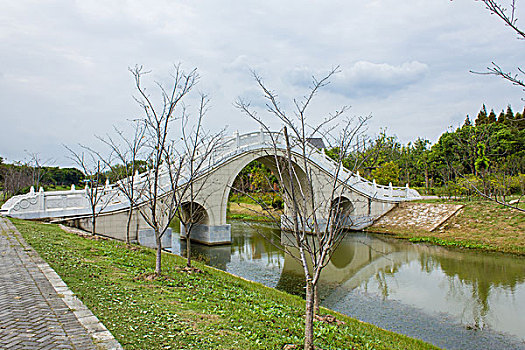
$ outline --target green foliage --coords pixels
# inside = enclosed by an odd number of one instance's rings
[[[232,187],[234,192],[246,193],[251,192],[268,192],[272,190],[274,186],[278,183],[277,179],[270,169],[260,162],[256,160],[251,162],[241,170],[234,182]]]
[[[134,169],[141,173],[145,172],[148,168],[147,162],[143,160],[136,160],[134,167],[132,162],[129,162],[127,166],[125,166],[122,164],[117,164],[110,167],[112,168],[104,173],[105,177],[108,178],[111,183],[113,183],[124,178],[134,175],[135,174],[131,174],[131,169]]]
[[[79,170],[75,168],[45,167],[45,174],[42,183],[46,186],[65,186],[74,184],[76,185],[81,184],[84,178],[84,174]]]
[[[463,248],[474,249],[486,250],[495,251],[497,248],[489,245],[465,241],[451,240],[442,239],[434,237],[413,237],[408,240],[414,243],[429,243],[435,245]]]
[[[283,209],[284,205],[282,198],[279,194],[275,192],[261,193],[256,193],[249,195],[239,193],[235,193],[230,193],[229,202],[243,203],[265,205],[277,209]]]
[[[378,184],[387,185],[390,183],[394,184],[398,184],[400,172],[399,166],[395,162],[392,161],[384,163],[379,167],[371,171],[371,175],[377,182]]]
[[[475,164],[475,168],[478,173],[485,173],[488,169],[489,165],[489,161],[485,154],[485,151],[486,147],[483,143],[479,142],[477,145],[478,150],[477,153],[478,157],[476,159]]]
[[[393,136],[388,136],[384,130],[374,139],[359,143],[356,149],[360,150],[344,160],[344,165],[351,170],[359,170],[364,177],[370,180],[375,178],[378,183],[386,185],[391,181],[393,185],[402,186],[406,183],[413,187],[424,188],[427,193],[429,188],[436,188],[435,193],[446,197],[465,196],[474,196],[472,185],[476,184],[477,188],[489,195],[525,194],[525,188],[519,180],[525,172],[525,123],[524,112],[514,114],[510,106],[497,117],[493,110],[488,114],[484,104],[473,122],[467,115],[463,125],[454,130],[445,131],[433,146],[428,140],[419,138],[414,142],[403,145]],[[334,159],[339,156],[338,149],[324,150],[327,155]],[[471,179],[470,183],[464,179]]]

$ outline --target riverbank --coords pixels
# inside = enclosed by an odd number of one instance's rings
[[[426,200],[407,204],[394,209],[366,230],[370,232],[385,234],[396,238],[407,239],[415,243],[420,242],[446,246],[525,255],[525,214],[488,201],[460,201]],[[425,221],[428,217],[429,207],[437,208],[439,206],[448,206],[457,208],[450,217],[436,216],[435,225],[425,225]],[[417,217],[421,217],[421,223],[417,222]]]
[[[106,326],[126,349],[166,349],[170,348],[199,349],[282,349],[288,344],[300,346],[302,339],[304,301],[299,298],[197,263],[194,264],[201,272],[184,269],[184,259],[171,254],[164,254],[163,267],[165,275],[161,278],[153,278],[155,255],[153,250],[138,246],[127,247],[124,243],[100,238],[84,237],[62,231],[58,226],[20,220],[12,220],[25,239],[53,268],[76,294]],[[420,341],[386,331],[337,313],[323,309],[321,313],[334,315],[345,324],[321,321],[315,321],[316,346],[323,349],[342,348],[369,349],[431,349],[435,347]]]
[[[227,218],[237,220],[245,220],[259,222],[279,222],[281,216],[283,211],[278,209],[268,208],[265,211],[259,204],[242,202],[229,202],[228,205]]]
[[[415,243],[428,243],[437,245],[525,255],[525,214],[488,201],[454,201],[438,199],[429,199],[421,201],[403,203],[384,216],[365,231],[376,233],[385,234],[396,238],[409,240]],[[229,202],[228,218],[253,221],[271,221],[258,204]],[[274,217],[279,218],[281,212],[272,210]]]

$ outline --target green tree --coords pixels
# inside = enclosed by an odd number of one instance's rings
[[[486,107],[484,103],[482,107],[482,108],[478,114],[476,119],[475,121],[475,125],[477,126],[481,125],[486,124],[488,120],[487,115]]]
[[[398,184],[399,180],[400,170],[399,166],[393,161],[388,162],[384,163],[379,167],[373,170],[372,171],[371,176],[375,179],[377,183],[384,185],[388,185],[390,183],[394,184]]]
[[[487,123],[492,124],[490,123],[494,123],[498,120],[497,119],[496,115],[493,109],[491,109],[491,111],[488,116],[487,119]]]

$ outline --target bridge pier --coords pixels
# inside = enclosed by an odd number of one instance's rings
[[[152,228],[143,229],[138,231],[137,236],[138,237],[137,241],[140,245],[152,248],[156,248],[157,244],[156,243],[155,234]],[[162,248],[166,249],[172,247],[172,229],[168,228],[164,234],[161,239]]]
[[[348,230],[362,230],[367,227],[373,224],[376,217],[372,216],[362,215],[352,215],[345,217],[342,226],[343,227]],[[293,231],[293,217],[286,215],[281,215],[281,229],[285,231]],[[321,232],[325,230],[327,224],[327,220],[323,219],[319,219],[317,224]],[[311,233],[308,227],[306,231]],[[313,228],[313,225],[309,226]]]
[[[212,245],[231,244],[231,224],[217,225],[198,224],[193,226],[191,233],[190,240],[207,245]],[[180,228],[180,239],[186,239],[186,232],[184,227],[181,223]]]

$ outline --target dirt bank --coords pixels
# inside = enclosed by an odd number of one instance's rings
[[[471,202],[450,202],[428,203],[414,202],[404,203],[392,210],[377,221],[368,231],[392,235],[397,238],[409,239],[416,242],[427,242],[441,245],[480,249],[525,255],[525,215],[521,213],[490,202],[478,201]]]

